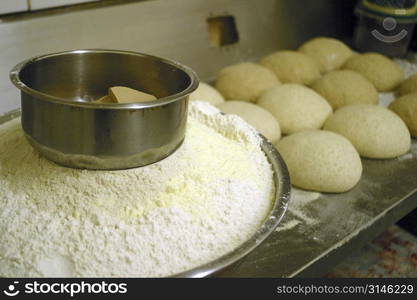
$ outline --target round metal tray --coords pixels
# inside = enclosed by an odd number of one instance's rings
[[[252,251],[264,241],[276,228],[282,219],[287,209],[290,198],[290,193],[291,187],[290,180],[287,168],[282,158],[273,145],[262,136],[263,141],[261,146],[272,166],[274,172],[275,194],[274,201],[270,212],[261,226],[251,238],[246,241],[234,250],[208,263],[184,272],[176,274],[170,277],[180,277],[197,278],[210,276],[219,271],[236,263]],[[15,110],[0,116],[0,124],[1,124],[20,116],[20,110]]]

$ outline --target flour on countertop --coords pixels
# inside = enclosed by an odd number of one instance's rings
[[[417,73],[417,64],[408,60],[404,59],[397,58],[393,60],[397,63],[398,63],[403,70],[405,74],[406,79],[407,78]]]
[[[300,220],[307,225],[311,225],[316,224],[318,220],[314,219],[313,217],[309,216],[308,212],[305,207],[310,203],[318,199],[321,194],[317,192],[307,191],[299,189],[292,187],[291,192],[291,198],[289,208],[289,212]]]
[[[295,219],[291,219],[287,221],[286,222],[284,218],[284,221],[277,227],[275,231],[278,232],[283,231],[290,230],[294,228],[301,223],[300,221]]]
[[[260,147],[261,140],[255,130],[237,117],[221,115],[218,110],[203,102],[194,102],[191,106],[186,138],[183,144],[174,154],[159,162],[145,167],[118,171],[102,171],[80,170],[62,167],[46,160],[30,147],[23,135],[18,118],[0,126],[0,139],[2,143],[0,150],[0,276],[9,277],[55,276],[88,277],[145,277],[166,276],[185,271],[213,260],[233,250],[254,234],[270,211],[274,192],[273,172],[267,159]]]
[[[291,198],[289,202],[288,213],[284,218],[283,222],[277,227],[276,231],[283,231],[292,229],[299,225],[312,225],[317,224],[318,220],[309,215],[308,212],[307,205],[320,198],[321,193],[309,191],[298,189],[292,186],[291,191]]]
[[[395,62],[399,64],[399,65],[403,70],[405,74],[406,78],[407,78],[417,73],[417,64],[411,62],[404,59],[394,59]],[[384,93],[379,93],[379,104],[385,107],[388,107],[390,103],[396,99],[396,95],[395,92],[386,92]]]

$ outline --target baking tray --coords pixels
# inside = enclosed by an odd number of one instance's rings
[[[240,265],[231,270],[227,270],[218,276],[225,277],[321,277],[346,258],[382,232],[388,227],[417,207],[417,140],[413,138],[410,152],[395,159],[385,160],[362,159],[363,165],[363,175],[357,186],[348,192],[340,194],[313,193],[298,191],[307,195],[316,194],[316,197],[309,198],[291,199],[289,209],[282,223],[266,242],[249,254]]]
[[[205,277],[217,272],[231,265],[236,263],[261,244],[277,227],[286,213],[290,196],[290,191],[291,187],[287,168],[283,160],[273,145],[266,140],[262,135],[262,142],[261,147],[268,159],[274,172],[275,191],[276,191],[271,210],[264,222],[253,236],[233,251],[215,260],[182,273],[173,275],[173,277],[187,277],[194,278]],[[20,116],[20,108],[0,116],[0,125]]]

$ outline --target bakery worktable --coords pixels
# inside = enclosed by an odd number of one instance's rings
[[[351,253],[375,237],[391,225],[417,207],[417,140],[413,139],[411,152],[393,160],[379,160],[363,159],[364,170],[363,175],[358,185],[352,190],[346,193],[338,194],[318,194],[317,199],[306,201],[302,208],[302,213],[294,213],[290,210],[284,218],[282,227],[276,231],[262,244],[239,264],[223,272],[217,276],[238,277],[312,277],[321,276]]]

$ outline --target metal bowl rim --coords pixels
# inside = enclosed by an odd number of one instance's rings
[[[64,105],[75,107],[80,107],[92,109],[104,109],[119,110],[140,109],[158,107],[174,102],[188,95],[198,88],[199,80],[198,76],[194,70],[176,61],[147,54],[143,53],[123,50],[101,49],[74,49],[76,50],[71,50],[36,56],[23,61],[16,65],[10,72],[10,79],[15,86],[22,91],[35,98]],[[62,55],[77,54],[82,54],[85,53],[103,53],[127,55],[138,56],[145,57],[152,60],[161,62],[174,67],[186,73],[190,80],[190,84],[181,92],[149,102],[122,104],[101,104],[89,102],[74,101],[70,101],[67,99],[54,96],[41,92],[31,88],[21,81],[20,76],[20,72],[26,67],[31,64],[41,60]]]

